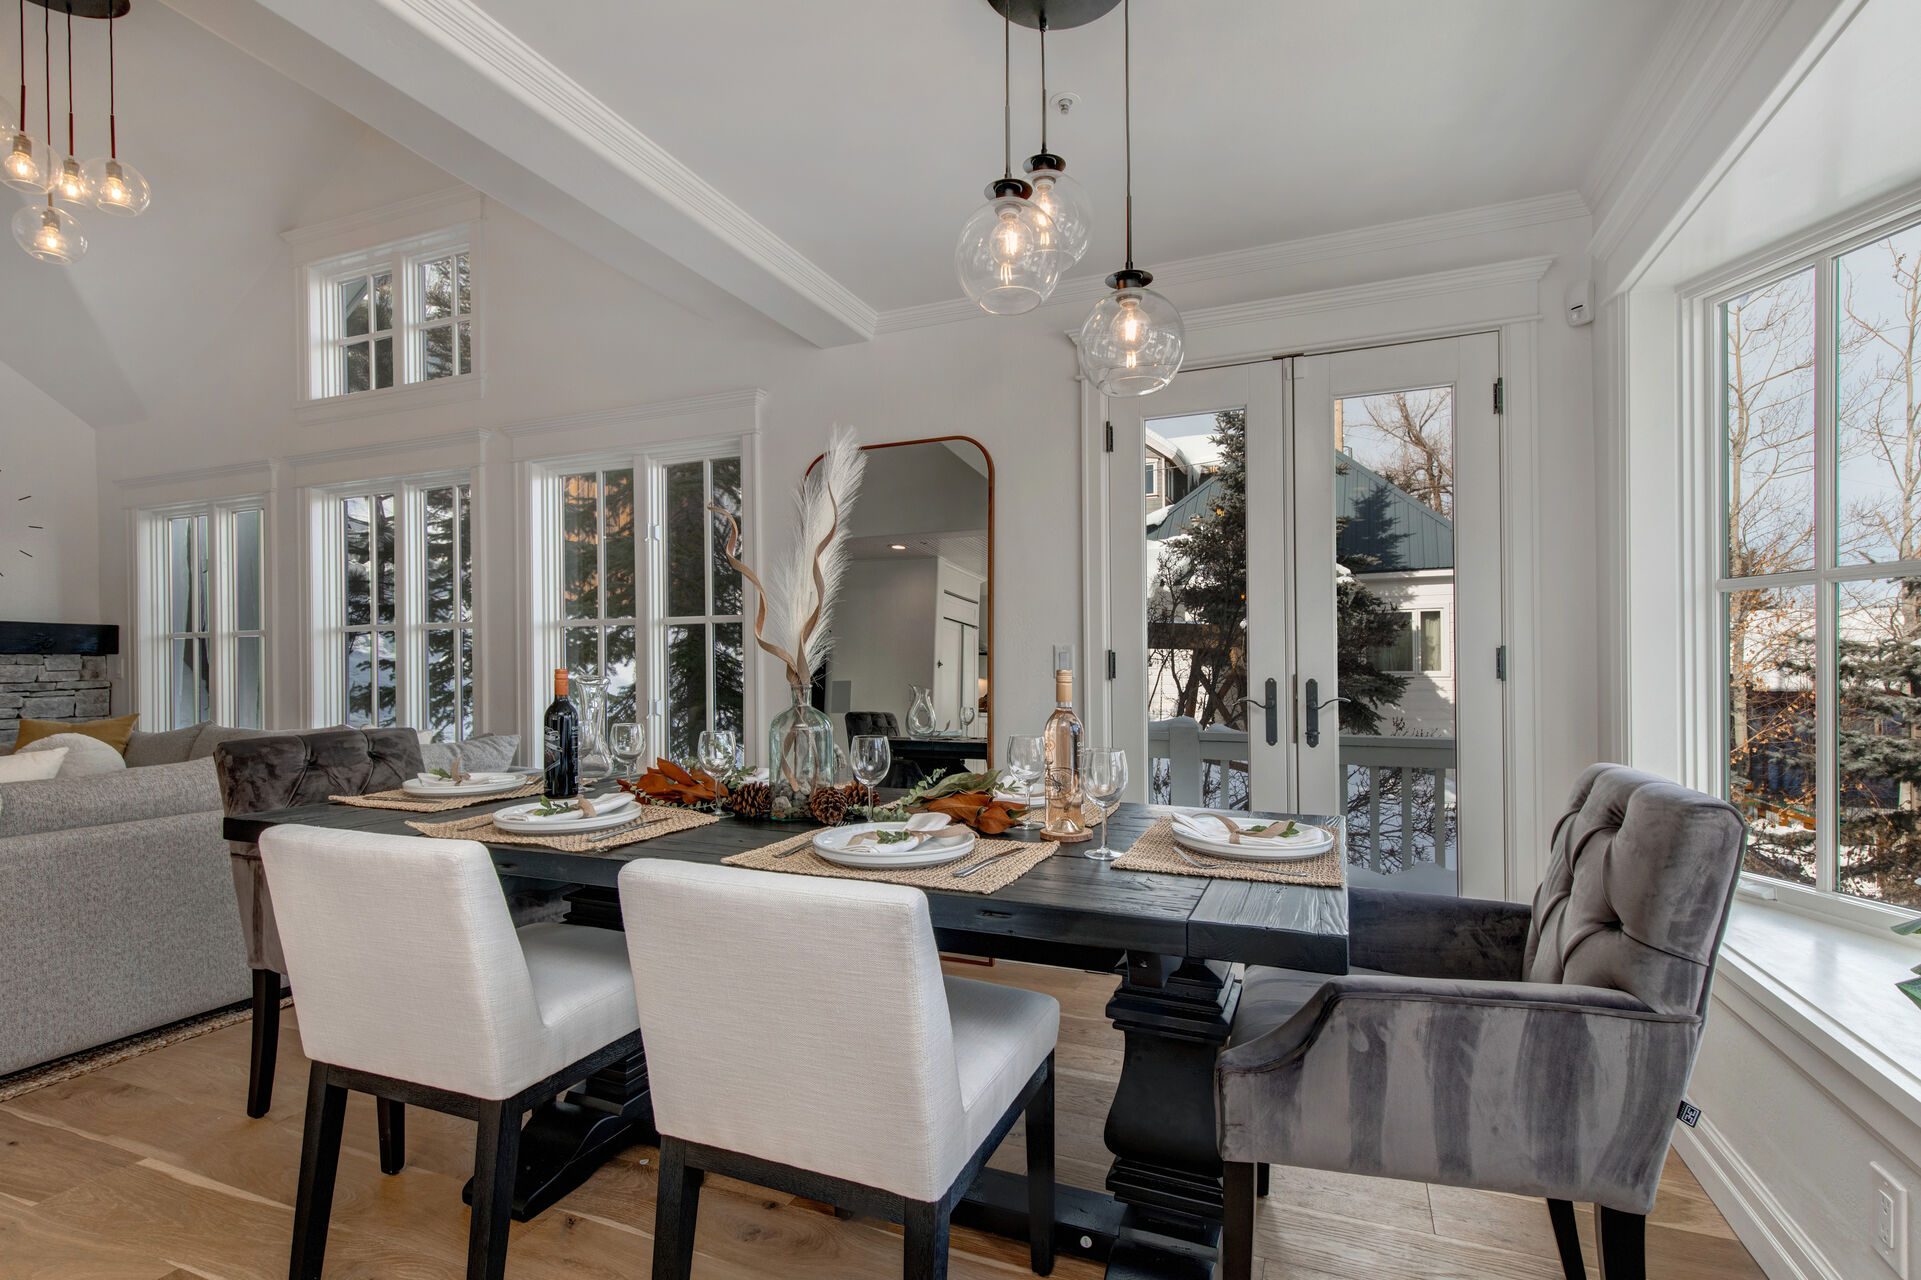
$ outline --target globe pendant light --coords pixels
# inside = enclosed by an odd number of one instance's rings
[[[0,181],[17,190],[36,196],[44,194],[52,184],[54,173],[50,147],[29,132],[27,126],[28,104],[25,63],[26,49],[25,0],[19,0],[20,70],[20,110],[18,126],[0,129]]]
[[[1153,278],[1150,272],[1136,269],[1133,258],[1131,172],[1131,0],[1124,4],[1124,103],[1126,174],[1126,260],[1124,268],[1106,278],[1112,292],[1095,305],[1084,322],[1077,341],[1082,372],[1103,394],[1110,397],[1149,395],[1171,383],[1184,359],[1184,324],[1171,302],[1147,287]]]
[[[956,246],[956,271],[967,295],[990,314],[1009,315],[1027,312],[1040,305],[1054,291],[1063,262],[1053,246],[1053,227],[1046,213],[1029,200],[1034,188],[1011,174],[1011,19],[1004,20],[1004,176],[987,187],[988,202],[967,219]]]
[[[127,217],[140,215],[149,206],[151,195],[148,183],[134,167],[120,160],[117,155],[117,69],[115,61],[114,28],[115,13],[108,14],[110,86],[110,150],[107,157],[90,160],[85,167],[85,174],[94,192],[94,206],[107,213]]]
[[[1060,275],[1084,256],[1090,243],[1093,218],[1092,204],[1083,186],[1065,174],[1066,161],[1049,150],[1047,139],[1048,98],[1046,84],[1045,38],[1047,31],[1046,17],[1043,12],[1039,17],[1041,82],[1041,150],[1026,160],[1024,166],[1033,188],[1032,202],[1046,214],[1051,222],[1050,251],[1058,257]]]
[[[90,205],[93,201],[94,189],[84,172],[81,164],[74,156],[75,120],[73,106],[72,43],[72,11],[69,7],[66,12],[67,36],[67,83],[69,139],[66,155],[54,157],[55,170],[50,192],[53,197],[65,202],[78,205]]]
[[[55,205],[49,192],[44,206],[30,204],[20,209],[12,219],[12,231],[17,243],[27,252],[37,259],[59,265],[70,265],[87,251],[88,243],[73,216]]]

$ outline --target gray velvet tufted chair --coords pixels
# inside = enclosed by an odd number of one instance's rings
[[[337,728],[228,740],[217,745],[214,752],[225,814],[237,815],[325,802],[330,795],[357,795],[392,789],[422,770],[419,743],[415,730]],[[258,1118],[270,1107],[277,1046],[281,987],[286,968],[257,844],[230,842],[233,875],[249,963],[254,975],[253,1032],[247,1114]]]
[[[1352,973],[1337,979],[1280,969],[1249,969],[1232,1039],[1217,1066],[1217,1120],[1228,1193],[1222,1255],[1226,1280],[1249,1277],[1257,1178],[1270,1162],[1546,1197],[1566,1276],[1585,1278],[1572,1202],[1594,1202],[1603,1280],[1637,1280],[1644,1275],[1644,1229],[1702,1032],[1712,976],[1747,836],[1738,812],[1724,802],[1627,767],[1603,764],[1584,772],[1554,833],[1552,862],[1531,906],[1351,890]]]

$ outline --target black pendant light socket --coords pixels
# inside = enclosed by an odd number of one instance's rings
[[[1066,163],[1064,159],[1050,152],[1042,151],[1028,158],[1024,163],[1024,172],[1031,173],[1044,169],[1065,173]]]
[[[985,193],[989,201],[1011,195],[1024,199],[1030,198],[1033,191],[1031,184],[1019,178],[1005,177],[995,180],[986,187]]]
[[[1151,272],[1141,269],[1137,269],[1130,266],[1109,275],[1106,279],[1106,283],[1110,289],[1120,290],[1126,288],[1144,288],[1152,284],[1154,278]]]

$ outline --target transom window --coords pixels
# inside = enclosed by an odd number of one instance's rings
[[[141,627],[141,708],[146,724],[172,729],[210,721],[252,728],[264,727],[266,686],[266,616],[263,569],[264,507],[257,499],[167,508],[147,514],[144,524],[145,607]]]
[[[323,398],[387,390],[403,385],[456,379],[476,372],[479,316],[472,249],[449,233],[442,234],[333,259],[307,268],[312,295],[308,324],[313,336],[314,357],[308,376],[308,398]]]
[[[1921,386],[1921,224],[1829,249],[1788,274],[1756,284],[1720,302],[1723,547],[1717,590],[1723,635],[1726,787],[1751,822],[1746,871],[1812,888],[1903,907],[1921,907]]]

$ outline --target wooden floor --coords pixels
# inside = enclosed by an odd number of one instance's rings
[[[279,1280],[286,1272],[307,1069],[292,1016],[284,1028],[273,1110],[259,1121],[243,1114],[249,1031],[243,1023],[0,1104],[0,1280]],[[1557,1280],[1560,1274],[1543,1204],[1514,1197],[1277,1168],[1261,1213],[1256,1274],[1270,1280],[1372,1279]],[[372,1104],[357,1095],[350,1105],[326,1276],[400,1280],[461,1275],[468,1216],[458,1194],[471,1165],[472,1125],[417,1110],[408,1116],[408,1168],[390,1179],[377,1171]],[[736,1183],[710,1180],[701,1204],[697,1280],[887,1277],[900,1274],[897,1231],[867,1220],[837,1221],[825,1207]],[[643,1277],[650,1266],[655,1151],[636,1147],[536,1221],[513,1228],[508,1270],[514,1280]],[[1107,1165],[1100,1131],[1120,1062],[1120,1038],[1101,1013],[1115,979],[1015,965],[955,971],[1049,991],[1063,1001],[1058,1107],[1060,1178],[1098,1189]],[[1762,1277],[1686,1168],[1672,1156],[1649,1229],[1649,1275],[1704,1280]],[[1025,1245],[957,1229],[951,1270],[956,1279],[1027,1275]],[[1070,1280],[1100,1276],[1090,1263],[1064,1258],[1053,1274]],[[995,1163],[1019,1169],[1018,1131]]]

